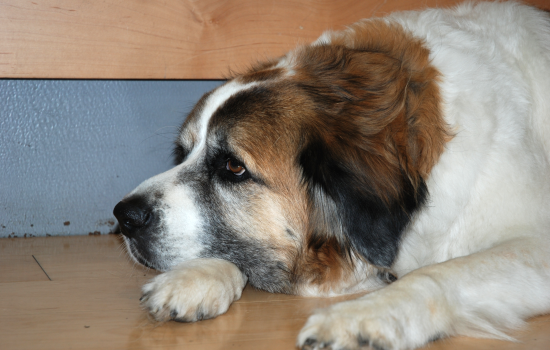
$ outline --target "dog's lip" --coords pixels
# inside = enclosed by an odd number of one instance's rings
[[[120,231],[125,238],[129,240],[129,242],[131,242],[135,240],[135,238],[129,238],[128,235],[129,237],[128,229],[122,225],[119,225],[120,229]]]
[[[126,238],[128,243],[129,252],[139,263],[148,268],[155,269],[157,269],[152,263],[143,257],[136,245],[131,238]]]
[[[151,269],[155,269],[156,270],[157,268],[149,263],[149,262],[145,260],[139,256],[136,257],[136,258],[139,262],[141,264],[146,267]]]

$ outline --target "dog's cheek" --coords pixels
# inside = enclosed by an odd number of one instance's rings
[[[205,248],[201,254],[202,258],[215,258],[229,261],[236,265],[249,279],[250,283],[257,288],[271,292],[287,293],[290,292],[288,270],[287,265],[277,257],[276,249],[266,243],[254,238],[247,234],[243,234],[242,230],[234,230],[222,223],[209,228],[209,239],[206,243]]]
[[[217,258],[232,262],[248,276],[249,282],[257,288],[271,292],[278,292],[289,293],[291,289],[287,257],[289,249],[293,249],[290,242],[294,242],[294,238],[287,233],[293,231],[287,228],[280,210],[275,210],[273,203],[250,200],[250,196],[232,196],[226,193],[222,196],[223,202],[219,199],[217,205],[212,205],[206,210],[207,216],[207,223],[202,237],[205,248],[201,254],[202,258]],[[229,202],[237,205],[227,206]],[[256,199],[262,196],[256,195]]]

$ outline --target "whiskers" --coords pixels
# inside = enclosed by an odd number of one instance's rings
[[[117,249],[119,253],[119,257],[123,256],[126,261],[131,264],[131,270],[128,272],[126,277],[130,278],[138,276],[142,274],[147,277],[150,273],[156,271],[149,267],[149,266],[153,265],[141,256],[137,250],[133,247],[127,238],[121,237]],[[138,258],[145,262],[147,265],[142,264],[138,259]]]

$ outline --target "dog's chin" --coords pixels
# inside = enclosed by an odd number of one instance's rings
[[[146,260],[139,256],[133,256],[134,259],[139,263],[144,266],[148,268],[157,270],[162,271],[166,270],[164,269],[158,268],[158,267],[150,263]]]
[[[135,262],[144,266],[148,268],[157,270],[163,272],[168,270],[168,268],[156,262],[150,258],[149,259],[145,257],[146,255],[139,250],[134,242],[130,238],[124,237],[124,239],[128,254]]]

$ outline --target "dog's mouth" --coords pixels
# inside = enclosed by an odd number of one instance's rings
[[[136,243],[131,240],[133,239],[126,237],[124,237],[124,241],[125,241],[128,253],[132,259],[136,261],[138,263],[148,268],[154,269],[157,270],[163,270],[156,266],[148,259],[144,257],[144,256],[137,247]]]

